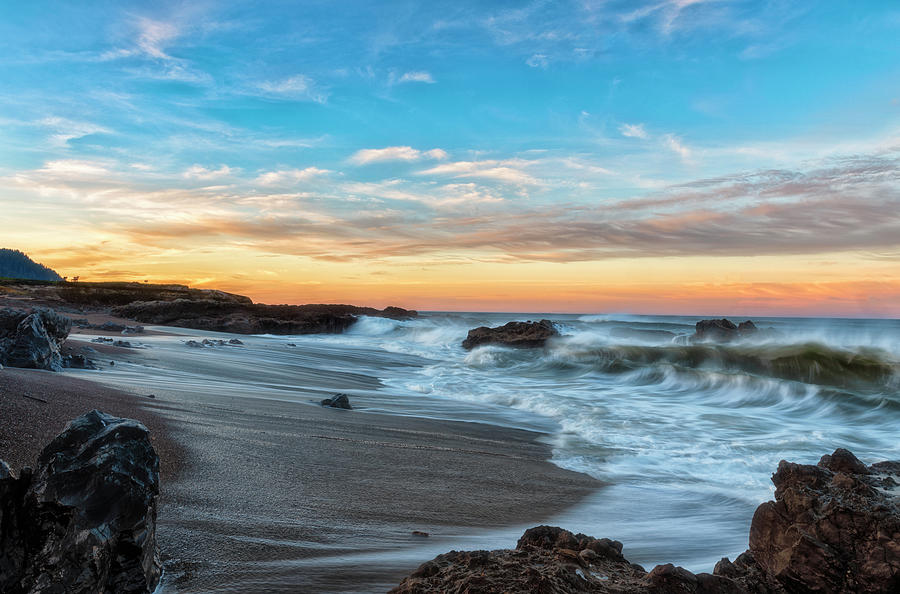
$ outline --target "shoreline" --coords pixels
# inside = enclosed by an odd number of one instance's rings
[[[95,408],[144,421],[160,446],[162,485],[158,536],[166,570],[162,591],[353,591],[386,591],[426,559],[450,548],[492,547],[506,537],[496,533],[508,527],[513,533],[575,506],[603,485],[594,479],[550,463],[551,447],[541,441],[545,433],[472,422],[440,420],[375,412],[334,410],[299,401],[247,397],[190,385],[147,389],[167,371],[160,348],[102,354],[117,362],[116,372],[145,356],[156,368],[142,371],[149,384],[131,383],[103,372],[67,372],[63,374],[7,369],[0,371],[4,412],[15,389],[41,390],[54,396],[46,404],[31,400],[27,412],[11,410],[9,418],[28,419],[11,430],[31,435],[32,457],[77,414],[73,412],[58,428],[35,414],[40,407],[57,406],[60,411]],[[23,456],[10,456],[0,447],[0,457],[19,467]],[[217,354],[211,349],[203,354],[213,374]],[[327,384],[334,371],[319,370],[316,374]],[[414,536],[413,531],[428,532],[428,537]],[[76,348],[82,336],[68,344]],[[165,460],[177,455],[176,465]]]

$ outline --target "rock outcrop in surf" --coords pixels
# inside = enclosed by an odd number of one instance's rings
[[[70,319],[49,308],[35,308],[29,311],[3,307],[0,311],[0,364],[15,367],[60,371],[64,366],[64,358],[60,350],[71,329],[72,323]]]
[[[560,335],[551,321],[545,319],[537,322],[532,321],[522,322],[513,321],[501,326],[492,328],[484,326],[469,330],[466,338],[462,343],[463,348],[470,350],[478,346],[489,344],[495,344],[519,348],[529,348],[542,347],[548,339]]]
[[[35,469],[25,468],[18,475],[4,462],[0,460],[0,592],[14,594],[111,592],[137,594],[153,592],[159,581],[161,569],[156,542],[157,501],[159,492],[159,459],[150,442],[148,430],[138,421],[114,417],[95,410],[74,419],[41,453]]]
[[[690,338],[694,341],[705,341],[726,342],[749,336],[756,333],[758,329],[752,321],[748,320],[736,325],[728,319],[720,319],[702,320],[696,323],[695,330],[695,334]]]
[[[813,466],[782,461],[772,479],[776,486],[775,499],[758,506],[750,527],[750,548],[732,562],[724,557],[711,573],[696,574],[671,564],[658,565],[649,572],[625,559],[621,543],[570,532],[557,527],[541,526],[527,530],[514,550],[458,552],[453,551],[426,562],[391,591],[398,594],[448,592],[620,593],[775,594],[818,592],[860,592],[886,594],[900,590],[900,462],[883,462],[867,467],[847,450],[839,449]]]

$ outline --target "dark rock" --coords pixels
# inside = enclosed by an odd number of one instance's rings
[[[6,366],[60,371],[63,367],[63,357],[60,351],[61,346],[71,329],[71,319],[47,308],[35,308],[30,312],[5,308],[0,311],[0,363]]]
[[[63,361],[64,368],[77,369],[97,369],[93,362],[82,354],[72,354],[65,357]]]
[[[128,348],[134,348],[134,346],[131,342],[127,341],[119,340],[115,340],[112,344],[117,347]]]
[[[233,338],[228,341],[228,344],[233,345],[241,345],[245,344],[240,340],[235,338]]]
[[[716,320],[703,320],[696,323],[694,338],[698,340],[729,341],[737,337],[737,327],[730,321],[724,318]]]
[[[0,462],[0,590],[9,594],[42,593],[86,593],[101,592],[148,593],[154,590],[160,578],[160,564],[156,543],[156,515],[159,486],[159,460],[150,442],[148,430],[137,421],[113,417],[95,410],[76,419],[42,451],[33,474],[25,468],[17,479],[5,463]]]
[[[193,348],[203,348],[204,346],[203,344],[194,340],[189,340],[185,342],[185,346],[187,346]]]
[[[122,335],[128,335],[139,334],[144,333],[145,330],[143,326],[137,325],[139,326],[126,326],[122,331]]]
[[[106,337],[98,337],[93,339],[90,341],[94,343],[105,344],[112,344],[114,341],[114,339]]]
[[[353,408],[350,404],[348,394],[338,393],[332,397],[321,400],[321,405],[336,408],[351,410]]]
[[[691,339],[695,341],[703,341],[726,342],[746,337],[759,331],[753,322],[749,320],[742,322],[737,326],[729,320],[723,319],[702,320],[696,323],[695,332]]]
[[[411,532],[412,535],[417,536],[424,537],[428,537],[430,533],[422,531],[415,530]]]
[[[546,319],[538,322],[510,322],[502,326],[493,328],[485,327],[476,328],[469,331],[467,337],[462,343],[463,348],[470,350],[478,346],[488,344],[495,344],[520,348],[529,348],[542,347],[548,339],[560,335],[551,321]]]

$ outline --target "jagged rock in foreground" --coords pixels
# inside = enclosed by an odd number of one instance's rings
[[[900,462],[883,462],[867,467],[848,450],[838,449],[831,455],[823,456],[818,465],[802,465],[782,461],[772,479],[776,487],[775,501],[762,504],[755,512],[750,531],[750,551],[758,566],[767,574],[772,576],[789,591],[854,592],[900,592],[900,481]]]
[[[548,339],[560,335],[551,321],[545,319],[538,322],[531,321],[523,322],[510,322],[502,326],[493,328],[483,327],[476,328],[469,331],[467,337],[462,343],[463,348],[468,350],[484,344],[496,344],[520,348],[527,348],[542,347]]]
[[[759,505],[750,527],[750,549],[732,562],[724,557],[711,573],[694,574],[673,564],[659,565],[649,572],[622,557],[622,543],[570,533],[560,528],[542,526],[527,530],[514,550],[451,552],[423,564],[391,592],[401,594],[451,592],[629,593],[766,594],[825,592],[900,593],[900,466],[900,462],[883,462],[867,467],[847,451],[840,448],[814,466],[781,462],[772,480],[776,484],[775,501]]]
[[[159,488],[159,460],[150,442],[148,430],[138,421],[114,417],[95,410],[76,418],[41,452],[35,471],[25,468],[18,477],[0,460],[0,592],[11,594],[116,592],[133,594],[153,592],[160,579],[160,564],[156,542],[156,519]]]
[[[72,323],[69,318],[47,308],[35,308],[31,312],[10,308],[2,308],[0,312],[0,364],[13,367],[40,369],[59,371],[64,367],[64,361],[60,349],[71,329]]]
[[[137,302],[114,308],[113,312],[117,315],[149,324],[159,324],[196,329],[246,334],[270,333],[281,334],[341,333],[355,323],[360,315],[398,319],[416,318],[417,312],[389,306],[383,310],[347,305],[269,305],[206,299],[177,299],[172,301]]]

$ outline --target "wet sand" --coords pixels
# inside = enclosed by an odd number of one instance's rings
[[[245,372],[250,386],[267,382],[253,369],[235,369],[223,351],[165,350],[162,339],[145,350],[103,354],[118,361],[115,373],[124,368],[139,370],[140,376],[118,376],[111,372],[68,372],[64,374],[2,370],[2,417],[16,421],[2,424],[0,457],[7,447],[34,455],[69,419],[91,408],[140,419],[152,429],[164,466],[158,536],[165,567],[163,592],[379,592],[390,588],[421,563],[453,548],[476,548],[510,540],[508,533],[498,540],[496,530],[504,527],[516,534],[576,504],[600,486],[588,476],[560,469],[546,461],[551,454],[540,433],[480,424],[324,408],[304,400],[286,401],[243,394],[233,381],[229,390],[219,390],[215,384],[183,382],[175,360],[194,370],[202,363],[204,377]],[[350,376],[312,370],[323,383],[346,381]],[[23,389],[42,394],[47,404],[21,397]],[[82,378],[98,379],[124,390],[103,387]],[[430,533],[428,537],[412,535],[412,530]],[[162,389],[152,389],[157,377]],[[25,459],[17,453],[10,462]]]
[[[0,457],[17,470],[25,466],[33,466],[42,449],[63,430],[69,421],[93,409],[97,409],[115,415],[139,420],[150,430],[152,443],[160,456],[161,463],[160,470],[162,480],[174,480],[181,470],[184,448],[171,437],[168,420],[154,410],[157,405],[152,399],[127,393],[86,380],[46,371],[5,368],[0,371]]]

